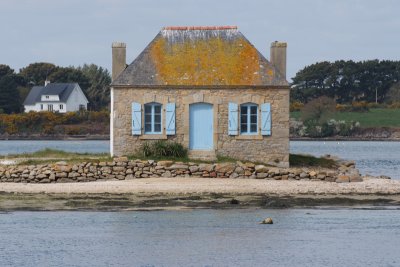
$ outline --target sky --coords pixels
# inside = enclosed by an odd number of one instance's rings
[[[0,0],[0,64],[7,64],[17,71],[31,63],[38,62],[48,62],[61,66],[78,66],[87,63],[93,63],[111,70],[111,42],[116,41],[127,42],[127,63],[131,63],[164,26],[198,26],[235,25],[268,60],[270,43],[276,40],[288,42],[287,61],[287,76],[289,80],[301,69],[308,65],[322,61],[383,59],[400,60],[400,1],[394,0],[273,0],[102,0]]]

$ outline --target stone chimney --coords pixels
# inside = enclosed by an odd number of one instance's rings
[[[275,67],[282,76],[286,79],[286,63],[287,59],[286,52],[287,48],[287,44],[288,43],[275,41],[276,42],[271,43],[270,56],[270,61]]]
[[[121,42],[113,42],[112,45],[112,80],[115,80],[118,76],[126,67],[126,44]]]

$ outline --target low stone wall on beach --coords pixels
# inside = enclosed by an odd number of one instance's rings
[[[154,177],[192,177],[246,179],[302,180],[309,180],[333,182],[359,182],[363,180],[355,166],[353,161],[341,161],[338,167],[334,169],[310,168],[279,168],[262,165],[257,165],[249,162],[223,163],[207,164],[209,163],[188,163],[169,161],[139,160],[129,160],[125,157],[115,158],[109,162],[84,162],[76,164],[69,164],[63,161],[54,164],[19,166],[0,166],[0,182],[37,183],[47,183],[86,182],[100,180],[121,180]]]

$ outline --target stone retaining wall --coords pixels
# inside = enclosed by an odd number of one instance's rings
[[[333,182],[357,182],[362,180],[357,169],[355,169],[354,162],[342,162],[340,166],[336,169],[281,168],[271,167],[263,165],[257,165],[248,162],[224,163],[209,164],[203,163],[188,163],[168,161],[140,160],[129,160],[125,157],[119,157],[110,162],[84,162],[77,164],[69,164],[63,161],[52,164],[43,165],[11,166],[0,167],[0,182],[44,183],[80,182],[84,182],[115,179],[119,180],[154,177],[188,177],[192,176],[196,177],[217,178],[267,179],[284,180],[313,180]]]

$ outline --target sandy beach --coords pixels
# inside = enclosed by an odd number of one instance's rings
[[[212,193],[229,194],[265,194],[290,195],[313,194],[317,195],[332,194],[361,194],[400,194],[400,180],[372,179],[365,179],[365,181],[358,183],[343,183],[304,181],[280,181],[260,179],[221,179],[199,178],[148,178],[144,179],[137,179],[118,181],[104,181],[81,183],[30,184],[16,183],[0,183],[0,191],[11,193],[51,193],[55,194],[59,193],[66,194],[80,193],[89,194],[100,194],[104,193],[115,194],[208,194]]]

